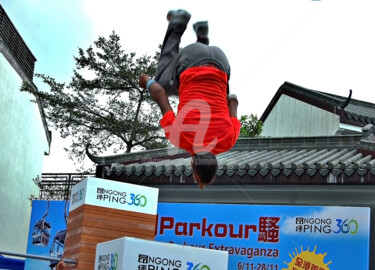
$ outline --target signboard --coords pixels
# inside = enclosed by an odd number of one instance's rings
[[[126,237],[98,244],[96,249],[95,270],[106,269],[110,269],[133,270],[137,269],[142,270],[159,270],[163,269],[176,270],[228,270],[228,252],[220,251],[209,249],[196,248],[182,245],[171,244]]]
[[[232,270],[241,269],[277,270],[302,269],[317,270],[354,269],[358,270],[369,269],[369,259],[370,209],[366,207],[329,207],[293,206],[235,205],[205,204],[178,204],[158,203],[158,220],[157,235],[155,240],[165,242],[227,251],[229,255],[228,269]],[[47,216],[47,201],[33,201],[27,253],[39,255],[60,257],[62,253],[62,248],[59,241],[59,235],[66,229],[65,210],[65,201],[51,201]],[[35,228],[43,218],[50,224],[49,239],[48,244],[43,237],[39,242],[35,237]],[[48,261],[43,261],[27,259],[25,269],[50,269]]]
[[[72,187],[70,203],[70,212],[82,205],[86,204],[110,208],[148,214],[156,215],[158,198],[158,189],[154,188],[114,181],[100,179],[98,178],[88,177]]]
[[[28,239],[27,250],[27,254],[39,255],[49,257],[56,257],[61,258],[64,252],[64,245],[66,233],[67,223],[65,216],[67,215],[69,206],[68,202],[62,201],[53,201],[33,200]],[[25,269],[32,270],[51,270],[50,265],[56,263],[54,262],[27,258],[25,262]]]
[[[329,207],[295,206],[236,205],[159,203],[158,208],[158,226],[155,240],[209,249],[227,251],[229,255],[228,270],[301,270],[358,269],[369,269],[369,255],[370,209],[365,207]]]

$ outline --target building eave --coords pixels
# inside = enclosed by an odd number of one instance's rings
[[[375,142],[370,142],[366,144],[362,135],[342,135],[338,136],[304,137],[274,138],[247,138],[239,139],[236,144],[230,151],[217,155],[219,165],[214,185],[255,185],[264,184],[268,185],[295,184],[375,184],[375,152],[370,148],[375,146]],[[134,153],[136,158],[131,160],[129,156],[120,155],[116,157],[116,163],[98,164],[96,173],[97,177],[113,180],[145,185],[168,185],[179,184],[183,186],[195,185],[190,164],[191,160],[190,155],[168,155],[169,149],[151,151],[154,155],[150,155],[149,150],[141,153]],[[360,150],[357,145],[363,146]]]
[[[349,94],[347,97],[339,96],[319,91],[308,89],[285,81],[280,87],[261,116],[259,120],[265,122],[267,118],[282,95],[286,95],[301,101],[305,103],[335,114],[339,116],[341,123],[363,127],[368,124],[375,124],[375,116],[373,116],[371,112],[375,112],[375,104],[357,100],[351,98],[352,90],[349,90]],[[370,112],[368,113],[355,112],[352,107],[356,108],[357,107],[365,108]]]

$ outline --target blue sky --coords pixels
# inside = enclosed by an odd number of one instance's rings
[[[73,55],[77,55],[78,47],[86,49],[101,35],[107,37],[114,30],[120,37],[124,49],[128,52],[136,52],[138,56],[146,54],[153,55],[163,38],[167,24],[165,16],[169,9],[184,8],[192,14],[191,23],[182,40],[182,47],[196,40],[191,25],[197,20],[208,20],[210,25],[210,36],[211,44],[220,46],[226,53],[231,64],[231,90],[240,97],[239,115],[255,113],[260,116],[282,83],[286,81],[308,88],[344,96],[349,95],[349,89],[353,90],[352,98],[375,103],[375,40],[373,36],[375,21],[373,14],[373,4],[371,0],[243,0],[232,3],[224,0],[190,1],[171,0],[157,1],[146,0],[142,1],[118,0],[0,0],[2,5],[36,58],[35,72],[45,74],[55,78],[60,82],[69,82],[74,66]],[[67,146],[68,142],[58,138],[58,133],[54,131],[51,155],[45,159],[44,172],[74,172],[73,162],[67,160],[67,155],[62,148]],[[45,86],[35,81],[40,90],[46,90]]]
[[[66,1],[67,5],[64,1],[26,0],[2,0],[0,1],[8,15],[37,60],[35,67],[35,73],[42,73],[50,75],[61,81],[69,80],[74,63],[73,55],[77,54],[77,48],[81,47],[85,48],[89,46],[94,38],[90,20],[84,13],[81,1]],[[45,88],[44,86],[39,88]]]

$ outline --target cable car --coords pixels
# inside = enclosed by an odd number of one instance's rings
[[[66,230],[61,230],[56,233],[54,237],[49,251],[50,257],[59,258],[63,257],[64,252],[64,248],[67,230],[65,229]],[[67,227],[67,201],[65,201],[65,206],[64,217],[66,225]],[[52,269],[57,266],[58,261],[50,261],[50,263],[49,267]]]
[[[50,253],[50,257],[59,258],[61,258],[62,257],[64,253],[64,249],[66,234],[66,230],[60,230],[62,231],[58,231],[54,237],[53,241],[51,245],[49,253]],[[50,265],[51,269],[57,265],[58,261],[50,261]]]
[[[45,219],[48,214],[49,206],[49,200],[47,203],[47,209],[45,214],[42,218],[42,219],[36,222],[32,233],[32,243],[34,246],[45,247],[48,245],[50,237],[51,227],[50,223],[46,222]]]

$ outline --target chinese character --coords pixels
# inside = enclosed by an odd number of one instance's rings
[[[139,254],[138,263],[148,263],[148,256],[147,255]]]
[[[259,232],[258,241],[274,243],[278,243],[279,241],[279,226],[276,224],[280,221],[280,217],[260,217],[259,220]]]
[[[311,269],[310,266],[311,268],[311,263],[307,261],[305,261],[303,267],[304,270],[311,270]]]
[[[301,217],[296,217],[296,224],[303,224],[303,218]]]
[[[295,263],[296,266],[301,267],[302,267],[303,263],[303,259],[299,257],[297,257]]]
[[[303,226],[302,225],[298,225],[297,227],[296,225],[296,232],[302,232],[303,230]]]
[[[258,242],[267,242],[267,238],[265,233],[259,233],[258,238]]]

